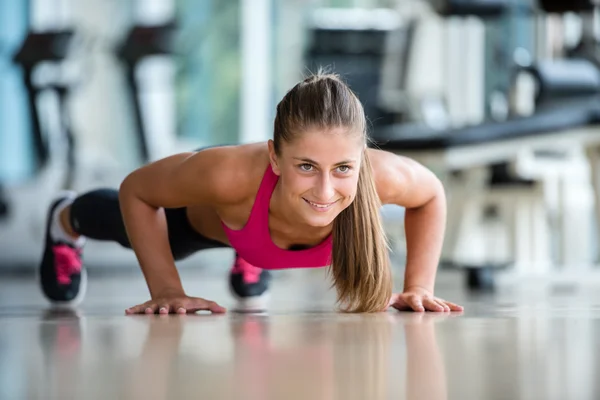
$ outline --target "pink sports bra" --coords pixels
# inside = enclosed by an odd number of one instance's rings
[[[269,228],[269,205],[272,194],[278,180],[278,176],[273,171],[269,164],[263,177],[249,218],[245,226],[239,230],[233,230],[229,228],[221,221],[224,230],[232,246],[243,259],[254,266],[265,269],[312,268],[330,266],[332,249],[332,234],[319,244],[311,248],[300,250],[284,250],[274,244],[271,238]]]

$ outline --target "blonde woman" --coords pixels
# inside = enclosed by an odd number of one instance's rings
[[[392,307],[402,310],[427,311],[461,311],[462,307],[434,296],[434,283],[444,235],[446,206],[443,186],[429,170],[408,159],[367,147],[367,122],[361,103],[348,86],[333,74],[316,74],[299,83],[286,94],[277,107],[273,140],[263,143],[218,147],[174,155],[139,168],[126,177],[119,189],[98,189],[76,197],[72,192],[61,196],[53,202],[48,213],[46,244],[40,268],[42,289],[50,300],[57,303],[75,303],[83,297],[87,277],[82,264],[82,249],[86,239],[111,240],[134,250],[150,291],[151,300],[125,310],[127,314],[148,313],[189,313],[204,309],[218,314],[226,309],[212,301],[186,295],[174,262],[200,250],[217,247],[232,247],[236,252],[236,262],[230,273],[230,287],[240,302],[237,308],[251,310],[265,309],[271,269],[328,267],[342,309],[349,312],[380,312]],[[382,204],[395,204],[406,207],[407,262],[403,292],[393,294],[388,249],[379,211]]]

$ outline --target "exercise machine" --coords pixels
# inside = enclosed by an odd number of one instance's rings
[[[148,129],[146,125],[140,101],[140,86],[138,80],[137,74],[140,64],[147,58],[151,56],[162,55],[170,56],[174,54],[174,44],[176,28],[174,23],[168,23],[163,25],[149,26],[133,26],[130,30],[121,44],[114,52],[124,65],[126,80],[131,101],[133,108],[138,152],[142,163],[145,163],[153,159],[152,152],[149,144]]]
[[[490,290],[494,288],[493,272],[508,266],[518,275],[534,274],[539,276],[551,272],[552,265],[564,267],[566,251],[589,239],[589,233],[583,230],[577,238],[572,233],[563,203],[570,189],[569,182],[571,176],[582,175],[575,162],[582,154],[587,161],[598,215],[600,200],[600,186],[598,182],[598,156],[600,144],[600,75],[598,66],[589,60],[579,59],[541,60],[524,65],[515,65],[512,74],[521,82],[524,75],[529,77],[530,108],[524,113],[513,103],[507,119],[436,130],[425,124],[395,124],[377,128],[375,134],[377,146],[415,159],[430,167],[442,178],[449,193],[448,229],[443,254],[444,264],[466,270],[466,284],[472,289]],[[553,221],[546,198],[550,181],[557,183],[559,204]],[[528,96],[517,90],[510,96],[514,98]],[[569,4],[568,11],[578,11],[577,4]],[[600,228],[600,220],[597,216],[595,225]],[[589,10],[587,2],[581,6]]]
[[[75,153],[76,142],[68,112],[68,103],[70,94],[78,83],[66,71],[64,64],[72,53],[77,44],[74,30],[62,30],[61,31],[29,32],[13,59],[15,63],[22,67],[24,86],[27,92],[28,108],[31,124],[31,132],[35,153],[35,167],[38,172],[48,165],[51,158],[51,151],[56,148],[51,142],[64,140],[65,146],[65,176],[62,186],[63,190],[72,187],[76,162]],[[56,95],[55,114],[50,116],[49,107],[40,107],[40,97],[48,91]],[[52,132],[52,123],[57,121],[59,132]]]

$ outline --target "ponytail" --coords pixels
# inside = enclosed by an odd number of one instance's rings
[[[387,242],[379,212],[381,204],[375,188],[371,166],[365,149],[359,173],[356,196],[350,205],[335,218],[333,225],[333,244],[330,274],[338,295],[338,301],[345,312],[373,312],[386,310],[391,294],[392,284]],[[282,143],[292,143],[296,136],[300,135],[308,129],[321,129],[325,131],[331,128],[345,127],[348,138],[364,144],[368,141],[366,119],[363,107],[358,98],[338,76],[319,72],[294,86],[277,105],[277,112],[274,123],[274,148],[277,155],[281,154]]]
[[[392,283],[387,240],[380,215],[381,203],[377,194],[373,178],[372,168],[365,149],[360,169],[356,196],[353,202],[336,217],[333,229],[333,243],[331,273],[333,285],[336,289],[338,297],[338,302],[346,312],[378,312],[386,309],[392,293]]]

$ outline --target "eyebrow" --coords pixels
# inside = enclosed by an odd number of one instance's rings
[[[318,165],[319,165],[317,162],[308,158],[304,158],[292,157],[296,160],[313,164]],[[350,164],[355,162],[355,160],[344,160],[333,165],[336,166],[347,164]]]

